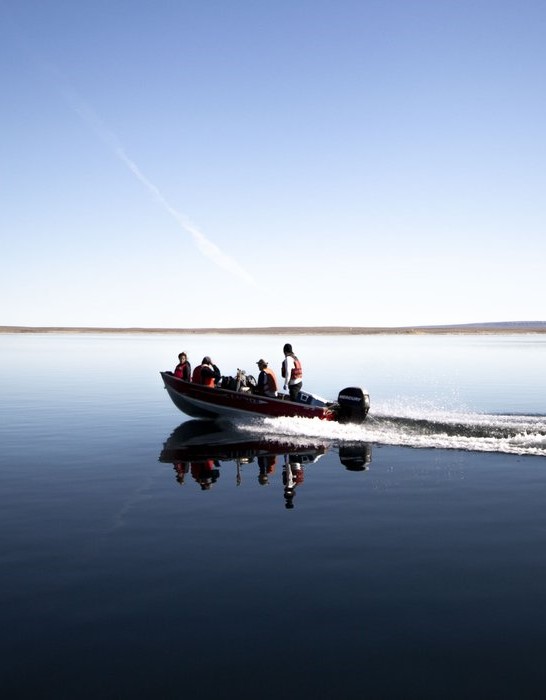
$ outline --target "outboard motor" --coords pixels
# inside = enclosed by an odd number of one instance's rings
[[[339,422],[348,423],[360,423],[364,421],[370,408],[370,401],[369,394],[359,387],[349,387],[339,391],[337,404],[339,405],[338,416]]]

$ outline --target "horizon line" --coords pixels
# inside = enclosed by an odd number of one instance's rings
[[[456,332],[479,333],[524,332],[546,333],[546,321],[524,321],[510,322],[501,322],[392,326],[309,326],[225,327],[149,327],[133,326],[129,327],[81,326],[40,326],[0,325],[0,333],[49,333],[53,332],[78,333],[155,333],[218,334],[257,334],[278,335],[282,334],[303,335],[323,335],[394,334],[444,333]]]

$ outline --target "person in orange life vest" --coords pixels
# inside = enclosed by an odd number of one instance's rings
[[[297,401],[297,396],[302,387],[302,381],[303,375],[302,366],[299,360],[293,352],[291,344],[288,343],[284,345],[283,350],[285,357],[281,369],[281,374],[284,379],[284,384],[283,388],[286,390],[288,386],[291,401]]]
[[[189,382],[191,379],[191,366],[187,359],[187,356],[185,352],[181,352],[178,356],[179,362],[174,371],[174,376],[175,376]]]
[[[209,356],[205,356],[202,361],[201,365],[197,366],[193,371],[192,380],[195,383],[211,387],[214,387],[217,381],[221,379],[221,374],[219,368],[214,364]]]
[[[277,380],[274,371],[268,367],[268,364],[265,360],[261,359],[256,363],[260,371],[255,389],[255,393],[266,396],[273,397],[277,397]]]

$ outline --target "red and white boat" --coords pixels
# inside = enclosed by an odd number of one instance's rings
[[[360,423],[365,420],[370,406],[369,394],[360,387],[349,387],[340,391],[336,401],[328,401],[310,393],[300,391],[297,401],[290,401],[287,395],[283,395],[273,398],[256,394],[247,388],[238,391],[220,387],[209,387],[183,380],[174,376],[172,372],[165,371],[160,373],[168,393],[175,406],[184,413],[192,417],[213,419],[257,416],[318,418],[324,420],[351,423]]]

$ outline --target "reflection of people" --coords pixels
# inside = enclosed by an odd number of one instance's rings
[[[300,456],[296,455],[285,455],[285,463],[283,471],[283,478],[285,505],[286,509],[293,509],[294,505],[293,501],[295,494],[295,489],[297,485],[303,482],[304,474]]]
[[[284,345],[283,350],[285,357],[281,369],[281,374],[284,379],[284,390],[288,388],[291,400],[296,402],[298,394],[302,387],[302,379],[303,377],[302,366],[299,360],[293,352],[291,344],[288,343]]]
[[[189,469],[189,464],[186,462],[179,462],[177,463],[173,463],[173,467],[176,474],[176,480],[181,486],[184,482],[185,476]]]
[[[200,484],[202,490],[209,490],[214,483],[218,480],[220,474],[216,462],[212,459],[202,459],[204,460],[196,461],[191,463],[191,473],[196,482]]]
[[[259,468],[258,481],[261,485],[265,485],[269,483],[269,478],[275,471],[276,462],[277,458],[276,455],[258,455],[257,460]]]
[[[241,466],[253,463],[255,457],[249,456],[245,455],[237,456],[235,461],[237,465],[236,478],[236,482],[237,486],[241,486],[242,479]]]
[[[256,387],[254,393],[271,397],[277,397],[277,380],[275,374],[272,369],[268,367],[268,362],[262,359],[261,359],[256,363],[260,371]]]
[[[209,356],[205,356],[203,359],[201,364],[194,369],[192,377],[192,381],[196,383],[211,387],[214,387],[216,382],[220,380],[221,374],[219,368],[214,364]]]
[[[191,366],[188,360],[185,352],[181,352],[178,356],[179,362],[174,371],[175,376],[189,382],[191,379]]]

